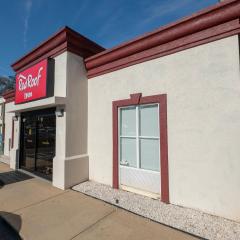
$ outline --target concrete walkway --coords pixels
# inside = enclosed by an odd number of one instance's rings
[[[183,240],[198,239],[190,235],[162,225],[123,210],[101,201],[71,190],[63,191],[53,187],[48,182],[34,178],[29,178],[24,175],[18,174],[11,182],[8,176],[14,176],[14,172],[5,164],[0,163],[0,180],[2,183],[0,186],[0,214],[20,235],[23,239],[30,240],[51,240],[55,239],[62,240],[68,240],[72,239],[77,240],[96,240],[94,239],[105,240],[111,239],[118,240],[118,239],[125,240],[141,240],[145,239],[158,240]]]

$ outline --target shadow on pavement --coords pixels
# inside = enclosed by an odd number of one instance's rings
[[[19,215],[11,213],[5,212],[0,212],[0,239],[3,240],[19,240],[23,239],[18,234],[21,228],[22,223],[21,218]],[[6,220],[1,216],[6,215],[8,215],[6,216],[12,220],[10,221],[14,223],[14,228],[10,225],[8,224]]]
[[[5,185],[18,182],[24,181],[32,178],[32,177],[28,175],[18,171],[8,171],[10,172],[6,172],[0,173],[0,189]]]
[[[4,182],[0,179],[0,189],[4,186]]]

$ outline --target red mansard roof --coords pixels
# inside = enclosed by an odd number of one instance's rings
[[[45,58],[50,57],[55,57],[63,52],[68,51],[72,52],[84,58],[89,57],[106,49],[90,40],[85,37],[77,32],[68,27],[64,27],[48,39],[28,53],[11,65],[15,72],[18,72],[36,63]]]
[[[11,90],[6,90],[2,95],[2,96],[5,100],[5,103],[7,103],[11,102],[15,100],[15,90],[13,89]]]

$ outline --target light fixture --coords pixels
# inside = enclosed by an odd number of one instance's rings
[[[56,109],[55,113],[56,117],[63,117],[64,115],[64,109]]]
[[[14,120],[12,121],[18,121],[20,114],[19,113],[15,113],[15,117],[14,115],[12,119]]]

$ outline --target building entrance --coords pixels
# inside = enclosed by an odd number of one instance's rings
[[[52,181],[53,163],[53,159],[55,155],[55,147],[56,127],[56,123],[55,108],[49,109],[24,113],[21,116],[21,122],[20,159],[20,168],[27,171],[31,172],[39,176],[47,179]]]

